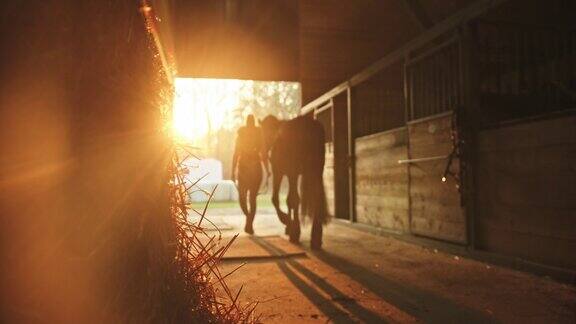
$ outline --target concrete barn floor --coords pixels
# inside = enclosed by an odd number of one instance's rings
[[[325,228],[323,252],[309,251],[309,226],[303,229],[302,245],[298,246],[289,243],[272,208],[262,208],[256,217],[254,237],[243,233],[244,218],[237,208],[209,209],[207,218],[220,228],[225,237],[241,233],[222,262],[223,274],[231,271],[243,262],[247,263],[226,280],[234,292],[244,286],[239,300],[241,304],[258,301],[257,312],[262,323],[384,323],[391,322],[408,323],[415,322],[438,323],[481,323],[492,322],[515,323],[576,323],[576,287],[555,282],[549,279],[444,253],[395,239],[366,233],[333,222]]]

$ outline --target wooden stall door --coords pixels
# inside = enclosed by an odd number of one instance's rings
[[[459,190],[460,161],[457,152],[453,151],[456,144],[451,135],[456,131],[452,113],[464,104],[464,94],[461,44],[458,37],[452,35],[444,43],[426,51],[408,62],[406,68],[408,84],[408,135],[410,215],[410,230],[414,234],[456,243],[466,244],[467,240],[467,224]],[[446,176],[446,181],[442,181],[448,163],[451,173],[456,177]],[[451,164],[448,156],[454,152]]]
[[[448,176],[444,183],[442,179],[448,162],[447,158],[441,158],[450,154],[452,150],[451,129],[451,115],[441,117],[419,122],[409,123],[408,127],[410,144],[409,155],[412,160],[425,159],[437,157],[437,159],[411,163],[409,168],[410,186],[409,190],[410,196],[411,232],[414,234],[457,243],[466,243],[466,223],[464,209],[461,204],[461,196],[457,187],[458,183],[454,178]],[[456,157],[449,168],[455,174],[459,174],[459,161]]]

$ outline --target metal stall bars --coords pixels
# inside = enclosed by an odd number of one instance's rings
[[[552,26],[531,26],[515,23],[493,22],[480,20],[476,25],[476,32],[478,39],[478,58],[480,77],[480,103],[482,111],[482,124],[486,127],[496,126],[500,123],[510,120],[548,114],[576,107],[576,31]]]
[[[347,134],[355,135],[354,120],[357,116],[356,108],[353,109],[352,105],[356,105],[355,100],[355,93],[359,85],[370,79],[375,75],[389,66],[404,60],[406,56],[431,43],[439,37],[451,32],[487,11],[504,3],[507,0],[480,0],[434,26],[413,40],[384,57],[348,80],[342,83],[306,105],[302,109],[303,114],[308,113],[324,105],[329,101],[338,99],[344,96],[347,114]],[[407,119],[412,120],[413,117],[448,109],[442,104],[446,100],[450,103],[459,98],[439,95],[431,104],[426,104],[410,112],[416,114]],[[350,220],[355,220],[355,195],[354,191],[355,187],[354,177],[356,168],[350,167],[350,174],[350,205]],[[348,137],[349,161],[355,161],[355,141],[352,135]],[[450,93],[450,85],[446,79],[445,88],[443,94]],[[417,95],[422,95],[427,89],[420,87]],[[428,66],[423,69],[435,69]],[[463,241],[457,237],[456,241]]]

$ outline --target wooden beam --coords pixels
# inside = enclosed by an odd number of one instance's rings
[[[380,59],[357,74],[350,79],[340,84],[301,108],[301,113],[304,114],[311,111],[316,107],[327,101],[331,98],[347,90],[347,88],[360,84],[388,66],[404,58],[407,53],[424,45],[434,39],[468,21],[477,17],[491,9],[496,7],[508,1],[509,0],[477,0],[476,2],[458,12],[439,23],[409,42]]]
[[[452,36],[431,48],[424,51],[416,56],[410,57],[407,56],[406,60],[406,64],[411,65],[429,57],[433,54],[438,52],[442,50],[446,47],[459,40],[459,37],[457,33],[456,35]]]
[[[315,108],[323,104],[339,94],[342,93],[347,90],[348,86],[348,81],[345,81],[322,95],[318,98],[309,103],[304,107],[301,108],[301,114],[305,114],[309,112]]]
[[[333,104],[332,100],[330,98],[330,101],[324,105],[319,107],[315,109],[314,110],[314,114],[315,116],[328,109],[332,108]]]

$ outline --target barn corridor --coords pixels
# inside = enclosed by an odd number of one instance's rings
[[[257,215],[255,226],[256,236],[241,235],[223,259],[223,272],[227,273],[245,262],[246,264],[227,278],[230,286],[235,292],[243,286],[240,296],[241,303],[259,301],[258,309],[262,322],[301,323],[348,323],[352,322],[383,323],[389,322],[480,323],[492,322],[523,323],[530,322],[571,323],[576,315],[576,288],[541,277],[469,259],[461,253],[448,253],[433,247],[425,247],[386,236],[381,236],[350,229],[346,226],[335,223],[328,226],[325,233],[325,249],[321,252],[313,252],[307,248],[309,228],[304,229],[304,239],[301,246],[294,246],[288,242],[272,209],[266,208]],[[207,218],[223,229],[225,238],[242,231],[244,218],[237,209],[215,209],[209,211]]]
[[[0,12],[0,79],[0,323],[218,323],[479,323],[576,323],[576,0],[6,0]],[[286,232],[277,218],[278,203],[290,205],[289,213],[280,217],[289,228]],[[255,227],[245,226],[243,212],[252,220],[258,203]]]

